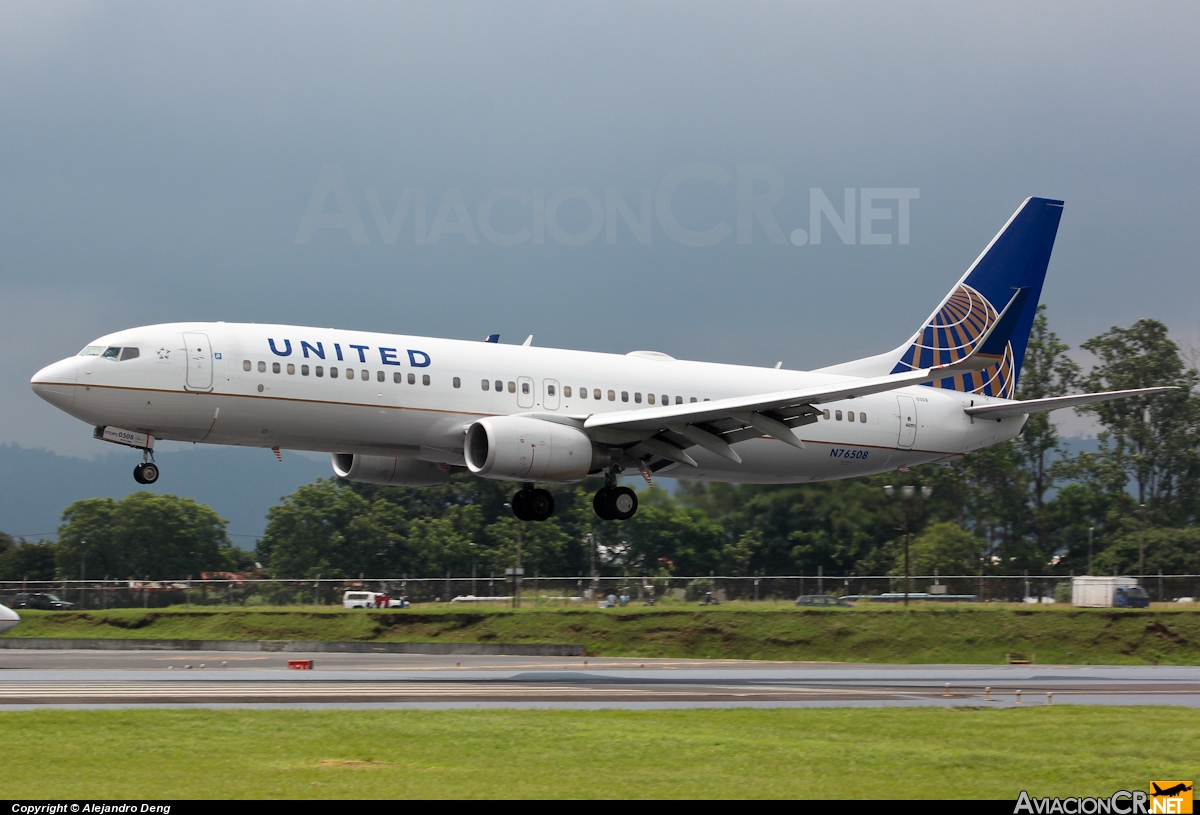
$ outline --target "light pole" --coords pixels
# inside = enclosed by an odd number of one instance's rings
[[[1145,516],[1146,503],[1141,503],[1139,510],[1139,577],[1138,586],[1144,586],[1144,544]]]
[[[471,579],[471,596],[477,596],[477,586],[476,581],[477,577],[476,570],[476,565],[477,551],[475,542],[469,542],[469,546],[472,560]]]
[[[516,562],[516,567],[511,570],[513,579],[513,588],[512,607],[516,608],[520,608],[520,593],[523,570],[521,566],[522,530],[518,526],[517,535]],[[505,501],[504,506],[512,509],[511,503]]]
[[[589,547],[591,570],[591,588],[594,598],[598,585],[598,577],[596,563],[596,545],[595,538],[593,533],[588,533],[586,537]]]
[[[900,487],[899,496],[901,503],[904,538],[904,595],[903,604],[907,607],[909,599],[910,587],[910,521],[911,503],[917,492],[917,488],[912,485],[905,485]],[[886,496],[890,499],[897,498],[897,493],[893,485],[888,485],[883,488]],[[928,486],[920,487],[920,494],[923,499],[929,499],[932,494],[932,488]]]

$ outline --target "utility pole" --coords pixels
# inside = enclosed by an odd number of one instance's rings
[[[1088,559],[1087,574],[1092,575],[1093,551],[1093,543],[1094,527],[1089,527],[1088,544]]]

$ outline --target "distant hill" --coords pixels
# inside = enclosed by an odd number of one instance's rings
[[[155,451],[163,475],[152,487],[136,484],[131,470],[142,459],[137,451],[115,449],[89,460],[58,455],[48,451],[0,444],[0,531],[33,537],[56,532],[64,509],[76,500],[94,497],[123,497],[140,489],[186,496],[210,506],[230,522],[228,528],[233,543],[250,549],[265,527],[267,509],[301,485],[332,475],[329,458],[284,452],[281,464],[269,450],[205,446],[173,451]]]

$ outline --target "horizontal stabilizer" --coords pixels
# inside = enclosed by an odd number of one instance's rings
[[[1074,395],[969,407],[963,410],[972,417],[1000,419],[1056,410],[1138,396],[1152,395],[1178,389],[1174,387],[1147,388]]]

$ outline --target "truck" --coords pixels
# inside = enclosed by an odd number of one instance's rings
[[[1088,607],[1147,608],[1149,604],[1149,596],[1144,588],[1138,585],[1138,579],[1118,576],[1111,577],[1079,576],[1072,579],[1072,605],[1078,607]]]

